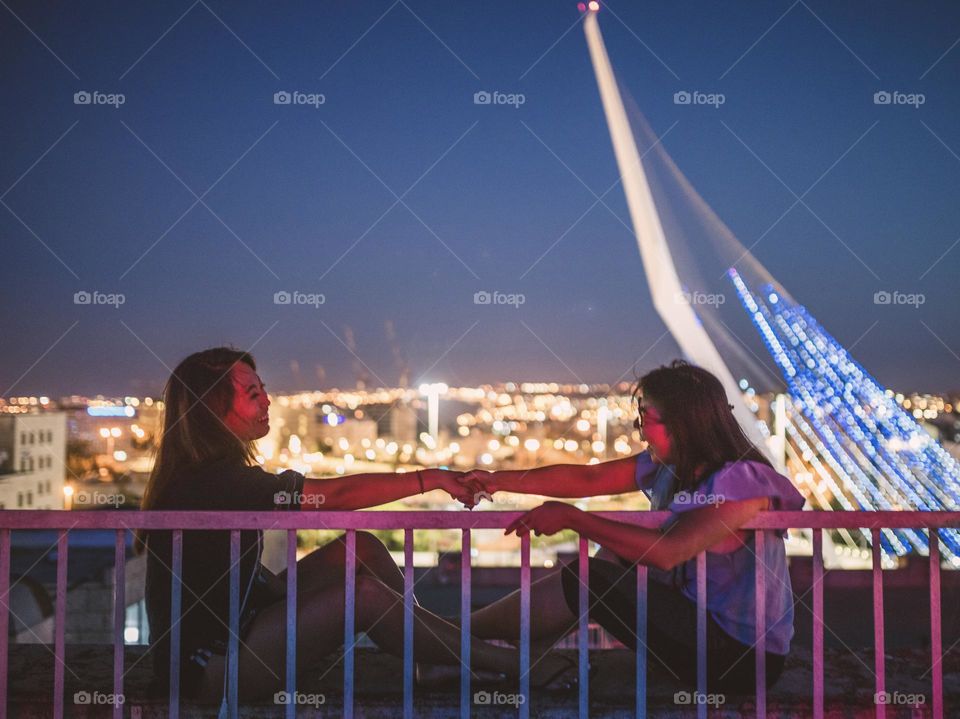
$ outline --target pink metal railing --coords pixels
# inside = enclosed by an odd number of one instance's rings
[[[64,712],[64,640],[69,530],[116,529],[116,577],[114,593],[114,695],[123,695],[124,661],[123,655],[125,534],[132,529],[172,529],[173,549],[171,617],[180,617],[183,531],[194,529],[230,530],[231,536],[230,605],[228,659],[228,705],[230,717],[238,716],[238,652],[240,529],[287,529],[286,692],[296,693],[296,529],[341,529],[346,531],[343,715],[348,718],[354,715],[355,546],[357,530],[400,529],[405,530],[403,700],[405,719],[413,719],[413,533],[415,529],[460,529],[462,533],[461,648],[461,717],[470,717],[471,529],[506,528],[521,512],[367,512],[279,512],[0,511],[0,697],[7,697],[8,669],[8,611],[11,530],[58,529],[53,716],[60,719]],[[754,530],[758,556],[765,540],[763,530],[793,528],[813,529],[813,715],[822,719],[824,711],[823,642],[823,586],[822,529],[871,529],[873,541],[873,594],[874,600],[876,693],[885,691],[883,592],[879,536],[880,529],[924,528],[930,530],[930,569],[932,712],[934,719],[944,718],[943,697],[939,529],[960,527],[960,512],[761,512],[745,528]],[[588,717],[588,542],[581,537],[579,559],[579,716]],[[530,537],[521,537],[521,599],[520,694],[529,698],[530,638]],[[637,614],[636,715],[646,717],[646,653],[647,571],[643,566],[637,573]],[[765,607],[766,567],[758,560],[756,572],[756,677],[757,717],[766,716],[765,647]],[[697,686],[700,697],[706,694],[706,553],[697,555]],[[170,717],[179,717],[179,623],[171,623],[169,709]],[[652,528],[659,527],[668,516],[667,512],[599,512],[603,516]],[[520,717],[529,717],[530,704],[527,700],[519,706]],[[707,704],[697,703],[698,717],[706,718]],[[288,702],[285,716],[293,718],[297,706]],[[877,702],[876,717],[885,718],[885,705]],[[6,701],[0,703],[0,719],[7,719]],[[114,717],[122,717],[123,705],[114,704]]]

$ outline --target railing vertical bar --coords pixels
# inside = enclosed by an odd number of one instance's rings
[[[763,559],[764,553],[765,531],[758,528],[755,532],[755,552],[757,557],[755,571],[756,596],[755,603],[755,623],[756,639],[755,646],[756,668],[756,687],[757,705],[756,713],[757,719],[765,719],[766,715],[766,646],[765,642],[766,630],[766,565]]]
[[[297,529],[288,529],[287,536],[286,578],[287,582],[286,623],[286,689],[288,701],[285,706],[285,713],[286,719],[295,719],[296,705],[292,698],[296,696],[297,646]]]
[[[579,541],[578,574],[580,580],[579,593],[578,655],[579,665],[579,719],[586,719],[589,715],[589,654],[588,650],[589,640],[588,624],[589,620],[589,548],[587,538],[581,535]]]
[[[0,533],[0,719],[7,719],[7,682],[9,663],[8,659],[9,641],[8,633],[9,627],[9,607],[8,603],[9,587],[10,553],[10,528],[1,528]]]
[[[413,650],[414,632],[414,595],[413,591],[414,579],[414,540],[413,529],[407,528],[404,532],[404,675],[403,683],[404,699],[404,719],[414,719],[413,693],[414,675],[415,671]]]
[[[182,609],[182,567],[183,529],[174,529],[172,535],[171,615],[170,648],[169,708],[170,719],[179,719],[180,679],[180,656],[181,636],[180,625]]]
[[[60,529],[58,536],[57,562],[56,577],[55,632],[54,699],[54,719],[62,719],[64,710],[65,633],[66,613],[67,585],[68,535],[67,529]]]
[[[125,543],[126,529],[117,529],[115,539],[114,601],[114,698],[123,697],[123,677],[125,640],[124,636],[126,612],[125,599]],[[113,719],[123,719],[123,702],[117,700],[113,706]]]
[[[932,527],[929,531],[930,586],[931,638],[932,696],[933,719],[943,719],[943,686],[942,653],[941,602],[941,585],[940,562],[939,531]]]
[[[881,561],[882,553],[879,528],[871,529],[872,541],[874,622],[875,654],[876,696],[885,693],[884,629],[883,594],[883,582]],[[886,715],[886,703],[882,700],[876,700],[876,719],[884,719]]]
[[[519,719],[528,719],[530,712],[530,702],[531,698],[529,688],[530,654],[530,631],[531,627],[530,608],[530,590],[531,578],[530,555],[530,533],[521,534],[520,599],[520,683],[519,687],[521,700],[519,707]]]
[[[812,580],[813,594],[813,715],[814,719],[823,719],[824,709],[824,682],[823,609],[823,583],[824,572],[822,548],[823,538],[823,530],[818,528],[812,529],[813,547]]]
[[[706,553],[702,551],[697,556],[697,694],[697,711],[698,719],[707,719],[707,705],[705,701],[707,690],[707,659],[706,655],[707,641],[707,619],[706,606],[707,598],[706,567]]]
[[[471,573],[471,530],[465,527],[462,531],[461,552],[461,670],[460,693],[460,711],[462,719],[469,719],[471,715],[471,642],[470,627],[472,594]]]
[[[345,592],[344,645],[343,696],[343,716],[347,719],[352,719],[354,712],[354,691],[355,687],[354,664],[355,629],[356,569],[356,529],[348,529],[346,533],[345,566]]]
[[[239,607],[241,540],[240,530],[231,530],[230,543],[229,619],[228,662],[228,711],[231,719],[238,719],[239,713],[238,687],[239,651]]]
[[[636,574],[637,607],[636,634],[637,639],[636,654],[636,714],[638,719],[646,719],[647,691],[647,605],[648,601],[647,588],[647,566],[638,563]]]

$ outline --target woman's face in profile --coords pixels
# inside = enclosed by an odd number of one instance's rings
[[[660,409],[652,400],[641,397],[638,402],[638,415],[636,426],[645,442],[647,442],[651,458],[657,463],[667,463],[671,461],[670,457],[672,446],[671,438],[666,427],[663,423]]]
[[[226,425],[241,441],[253,441],[266,435],[269,430],[268,409],[270,405],[264,386],[256,372],[244,362],[238,362],[230,369],[234,395],[232,405],[224,419]]]

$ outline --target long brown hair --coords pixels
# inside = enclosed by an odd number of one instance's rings
[[[634,393],[638,400],[642,396],[656,402],[661,414],[661,419],[671,437],[674,470],[678,481],[677,491],[690,491],[726,463],[747,460],[757,461],[770,466],[768,459],[747,437],[734,416],[724,388],[719,379],[708,371],[681,360],[675,360],[668,365],[659,367],[642,376],[638,381]]]
[[[256,371],[255,361],[249,353],[226,347],[217,347],[192,354],[179,363],[167,381],[163,395],[164,404],[162,429],[155,455],[155,460],[141,503],[141,509],[152,510],[178,473],[188,466],[219,460],[235,460],[239,463],[252,464],[254,456],[254,442],[240,440],[223,422],[233,402],[235,394],[230,370],[240,361]],[[137,531],[135,548],[138,553],[144,551],[147,532]]]

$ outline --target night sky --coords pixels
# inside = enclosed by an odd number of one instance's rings
[[[0,143],[0,303],[0,395],[158,392],[172,365],[191,351],[224,343],[253,351],[269,389],[353,386],[359,373],[374,385],[394,385],[404,364],[414,381],[444,381],[455,385],[516,379],[613,382],[679,355],[652,306],[621,189],[594,203],[618,175],[575,2],[241,2],[79,3],[69,7],[7,0],[0,9]],[[960,258],[960,7],[956,3],[616,2],[601,10],[600,21],[613,66],[657,133],[677,123],[663,143],[682,171],[746,246],[755,242],[799,195],[836,235],[799,204],[752,250],[757,257],[883,384],[899,390],[942,391],[960,387],[960,321],[956,291]],[[726,95],[721,108],[675,105],[674,92],[693,89]],[[873,294],[883,290],[925,294],[923,307],[875,305]],[[478,290],[524,294],[522,307],[473,304]],[[477,91],[524,94],[523,106],[473,104]],[[877,91],[923,93],[924,105],[876,105]],[[279,291],[324,295],[321,306],[274,304]],[[81,291],[124,295],[122,306],[74,304]],[[324,104],[274,104],[280,91],[323,94]],[[83,92],[124,95],[124,104],[74,104],[74,93]]]

